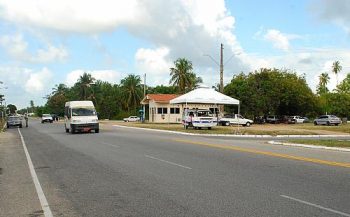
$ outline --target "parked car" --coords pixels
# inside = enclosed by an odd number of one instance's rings
[[[17,127],[22,128],[23,123],[22,122],[22,117],[20,116],[9,116],[7,120],[7,128],[10,128],[12,126],[19,126]]]
[[[256,116],[254,119],[254,123],[257,124],[265,124],[266,122],[266,120],[264,116]]]
[[[41,119],[41,123],[43,123],[47,122],[52,123],[53,121],[53,119],[51,115],[49,114],[43,114]]]
[[[280,123],[280,118],[278,116],[274,115],[268,115],[266,118],[266,123],[270,123],[275,124]]]
[[[237,124],[249,127],[252,123],[253,125],[253,120],[247,119],[242,116],[237,114],[232,114],[234,115],[226,115],[222,118],[219,121],[219,125],[220,125],[224,126]]]
[[[135,122],[140,121],[140,118],[136,116],[131,116],[127,118],[122,119],[125,121],[123,122]]]
[[[314,125],[336,125],[336,126],[340,124],[341,124],[341,119],[334,115],[322,115],[320,116],[316,119],[314,121]]]
[[[298,116],[290,116],[288,119],[288,124],[295,124],[304,123],[305,119],[304,117]]]
[[[307,117],[303,117],[304,120],[303,123],[309,123],[310,121]]]

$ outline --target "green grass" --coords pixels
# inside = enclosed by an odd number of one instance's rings
[[[298,140],[294,139],[296,140],[288,140],[287,142],[291,143],[304,144],[311,145],[315,145],[331,147],[335,147],[350,148],[350,140]]]
[[[226,127],[228,126],[215,126],[210,130],[203,128],[200,130],[196,130],[192,128],[186,129],[180,124],[171,124],[149,123],[128,123],[120,122],[119,125],[130,126],[135,127],[166,130],[174,131],[191,133],[202,134],[220,134],[243,135],[270,135],[274,136],[279,135],[317,135],[317,133],[291,129],[285,130],[263,130],[255,129],[252,127],[244,127],[240,126],[239,128],[236,126]]]
[[[338,126],[330,126],[320,125],[314,126],[314,125],[310,123],[308,124],[304,124],[299,127],[300,129],[315,130],[322,130],[338,132],[350,133],[350,124],[342,124]]]

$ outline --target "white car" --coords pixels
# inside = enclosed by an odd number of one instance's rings
[[[127,118],[122,119],[125,121],[123,122],[135,122],[140,121],[140,118],[136,116],[131,116]]]
[[[247,119],[240,115],[236,114],[232,115],[226,115],[222,118],[220,119],[219,124],[222,125],[237,125],[237,124],[249,127],[252,123],[253,125],[253,120]]]
[[[41,119],[41,123],[47,122],[52,123],[53,121],[53,119],[51,115],[49,114],[43,114]]]
[[[293,124],[304,123],[306,119],[304,118],[306,117],[296,116],[290,116],[288,119],[288,123]]]

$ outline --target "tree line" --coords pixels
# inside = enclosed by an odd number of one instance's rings
[[[271,68],[261,68],[263,69],[253,71],[247,74],[241,73],[233,76],[231,80],[224,88],[224,94],[240,100],[241,104],[241,114],[252,118],[256,116],[269,115],[299,115],[311,117],[315,117],[321,114],[333,114],[343,117],[350,117],[350,74],[342,81],[338,84],[337,78],[337,89],[330,91],[327,86],[330,79],[327,72],[321,73],[319,77],[319,83],[317,87],[317,92],[314,94],[308,85],[304,76],[290,70]],[[63,109],[66,101],[77,100],[92,100],[94,103],[101,119],[119,119],[131,115],[137,115],[138,111],[141,107],[140,102],[143,97],[143,89],[147,88],[147,94],[152,93],[168,94],[172,93],[183,94],[197,87],[203,81],[193,70],[192,62],[184,58],[179,58],[174,62],[174,66],[170,68],[170,74],[169,85],[159,85],[154,87],[144,86],[139,75],[131,74],[122,79],[119,84],[114,84],[104,81],[97,80],[88,73],[84,73],[72,87],[68,87],[64,84],[57,84],[47,98],[45,106],[34,107],[38,114],[45,113],[53,113],[63,117]],[[335,61],[333,65],[332,72],[337,76],[342,69],[339,61]],[[237,107],[229,106],[225,106],[226,112],[237,112]]]

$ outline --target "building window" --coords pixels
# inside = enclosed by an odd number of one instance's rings
[[[160,114],[167,114],[168,112],[167,113],[167,108],[157,108],[157,113]]]
[[[170,108],[170,114],[180,114],[180,108]]]

